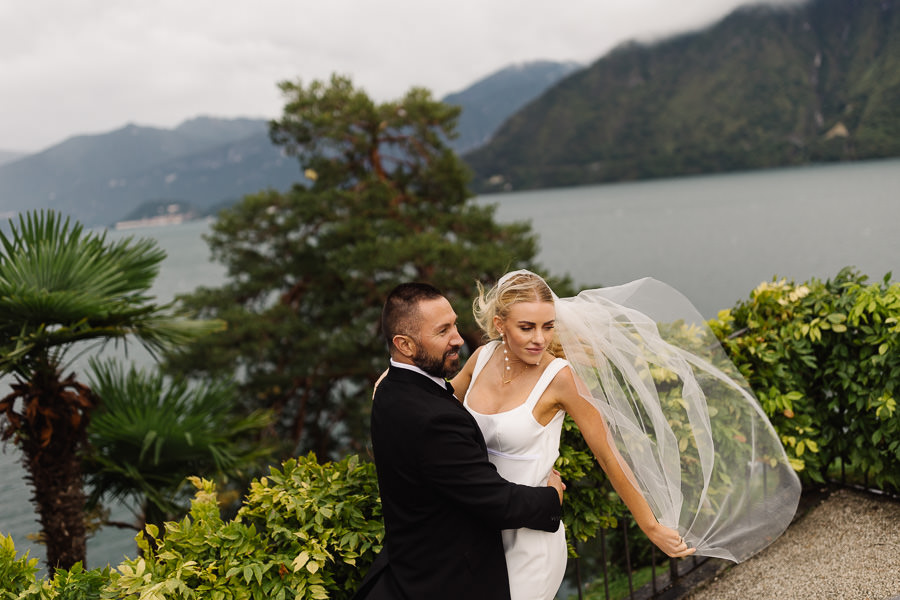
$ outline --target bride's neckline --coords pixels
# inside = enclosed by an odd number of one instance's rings
[[[469,387],[463,399],[463,403],[466,408],[479,415],[488,416],[494,416],[512,413],[528,405],[530,400],[538,385],[544,377],[548,367],[556,359],[552,359],[548,362],[539,366],[540,372],[537,379],[527,392],[522,402],[504,410],[493,412],[484,412],[473,407],[469,401],[469,397],[479,378],[484,372],[500,343],[495,341],[490,349],[490,353],[479,367],[477,373],[473,373],[473,378]]]
[[[528,402],[528,397],[521,403],[511,408],[504,410],[490,413],[484,412],[472,407],[472,406],[468,401],[468,393],[464,399],[464,403],[467,408],[473,412],[485,416],[494,416],[508,414],[518,410],[526,406]]]

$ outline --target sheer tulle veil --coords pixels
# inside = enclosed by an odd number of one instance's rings
[[[698,554],[741,562],[769,544],[787,528],[796,510],[800,494],[800,482],[786,456],[782,444],[758,402],[698,311],[681,293],[659,281],[647,277],[621,286],[587,290],[570,299],[555,297],[557,338],[575,374],[580,394],[602,413],[626,472],[648,502],[660,523],[678,530]],[[497,285],[501,285],[512,276],[531,272],[517,271],[506,274]]]

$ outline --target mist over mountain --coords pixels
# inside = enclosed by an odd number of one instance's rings
[[[141,206],[173,203],[189,205],[200,214],[218,209],[265,188],[285,190],[302,178],[296,158],[286,157],[269,139],[267,121],[262,119],[222,119],[200,117],[186,121],[172,130],[130,124],[109,133],[73,137],[44,151],[3,164],[0,154],[0,213],[14,213],[36,208],[56,209],[88,225],[111,225],[117,221],[131,218]],[[519,107],[542,92],[575,67],[574,63],[538,61],[504,69],[447,98],[464,109],[460,125],[466,136],[452,142],[470,148],[480,140],[488,139],[495,129]]]
[[[0,165],[14,161],[27,155],[26,153],[17,152],[13,151],[0,150]]]
[[[900,13],[898,0],[813,0],[802,5],[776,6],[757,5],[739,9],[709,28],[650,44],[631,43],[621,46],[584,69],[571,74],[505,122],[489,143],[463,157],[476,173],[474,185],[480,191],[552,187],[667,176],[728,171],[900,155]]]

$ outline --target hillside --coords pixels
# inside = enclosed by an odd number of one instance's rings
[[[779,8],[761,5],[741,8],[708,29],[647,45],[632,43],[618,48],[587,68],[570,75],[509,119],[488,144],[464,156],[475,172],[475,187],[481,191],[551,187],[665,176],[716,172],[900,155],[900,0],[813,0],[805,4]]]
[[[14,161],[27,155],[19,152],[0,150],[0,165],[10,162]]]
[[[121,219],[146,200],[161,198],[188,200],[200,209],[229,197],[237,198],[267,186],[286,186],[296,179],[297,169],[296,163],[283,157],[268,140],[267,122],[263,120],[195,118],[171,130],[130,125],[105,134],[76,136],[46,150],[0,167],[0,211],[8,212],[39,208],[55,209],[74,216],[88,225],[107,225]]]
[[[267,188],[286,189],[301,178],[296,160],[285,156],[269,139],[267,121],[259,119],[215,119],[202,117],[189,120],[172,130],[131,125],[104,134],[75,136],[42,152],[25,157],[9,154],[10,162],[2,164],[5,155],[0,152],[0,215],[37,208],[56,209],[89,225],[111,225],[119,220],[135,218],[131,214],[146,202],[161,201],[189,205],[202,215],[236,201],[245,195]],[[464,136],[452,142],[471,146],[487,139],[508,116],[577,66],[572,63],[535,62],[504,69],[445,99],[464,108],[459,124]]]
[[[462,91],[445,96],[441,101],[463,107],[457,129],[459,136],[449,144],[458,153],[469,151],[486,143],[506,119],[568,74],[584,66],[574,62],[533,61],[504,68],[476,82]]]

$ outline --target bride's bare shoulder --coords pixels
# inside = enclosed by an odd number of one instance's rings
[[[563,403],[568,399],[578,394],[574,372],[570,365],[566,364],[556,373],[549,386],[552,395],[558,402]]]

